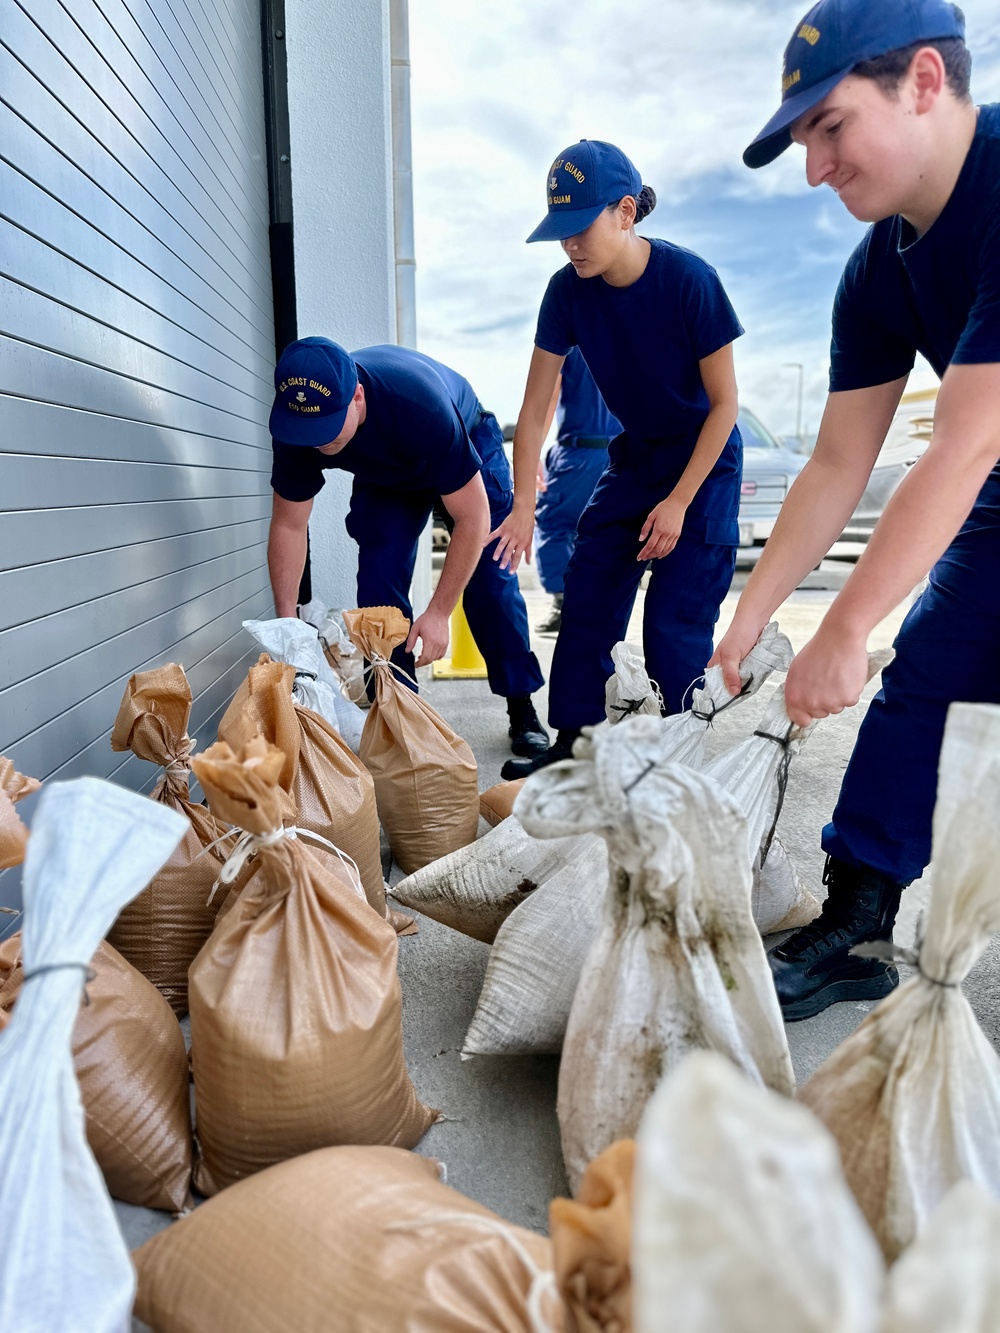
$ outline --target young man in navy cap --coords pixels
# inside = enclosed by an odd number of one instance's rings
[[[850,955],[850,947],[869,939],[890,940],[902,889],[929,863],[939,753],[948,706],[954,701],[1000,701],[1000,105],[975,107],[968,93],[970,65],[961,10],[939,0],[825,0],[807,13],[785,51],[782,106],[743,156],[748,166],[763,167],[794,141],[805,146],[808,182],[831,186],[854,217],[874,224],[847,263],[834,306],[829,400],[814,454],[796,482],[713,661],[722,662],[730,689],[739,688],[736,666],[774,611],[836,540],[860,498],[919,349],[942,378],[931,444],[893,496],[862,558],[787,676],[788,716],[800,725],[855,704],[865,683],[867,635],[930,572],[929,585],[909,612],[896,641],[896,655],[865,718],[832,819],[823,832],[829,892],[821,917],[770,954],[785,1017],[807,1018],[837,1000],[879,998],[899,983],[895,967]]]
[[[541,585],[553,598],[552,611],[535,629],[541,634],[555,634],[560,628],[565,573],[576,542],[578,523],[608,462],[608,445],[622,430],[621,424],[609,411],[581,352],[574,346],[564,362],[560,376],[557,406],[557,442],[549,448],[544,467],[544,486],[535,503],[536,526],[535,555]]]
[[[526,609],[515,576],[492,560],[492,549],[483,549],[489,533],[510,511],[513,485],[496,418],[482,409],[470,384],[453,370],[411,349],[390,345],[369,347],[352,354],[328,339],[313,336],[290,344],[275,368],[275,398],[269,422],[273,441],[273,504],[268,553],[269,570],[277,615],[293,617],[307,550],[307,527],[313,500],[324,483],[324,470],[337,467],[354,475],[346,528],[359,547],[358,602],[361,606],[393,605],[412,618],[409,596],[419,537],[440,497],[452,535],[439,581],[427,609],[412,624],[407,642],[393,653],[393,660],[407,673],[444,655],[449,640],[448,618],[464,591],[464,609],[472,632],[486,660],[491,690],[507,699],[513,753],[528,757],[545,749],[549,741],[529,697],[544,681],[529,642]],[[413,653],[419,640],[422,652],[415,665]]]

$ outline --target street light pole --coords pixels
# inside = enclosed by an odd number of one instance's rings
[[[797,415],[797,420],[796,435],[800,445],[803,443],[802,430],[803,397],[804,385],[804,367],[802,363],[785,363],[784,368],[792,368],[798,370]]]

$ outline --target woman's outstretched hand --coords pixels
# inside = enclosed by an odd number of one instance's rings
[[[514,508],[504,521],[487,536],[485,546],[496,540],[496,548],[493,553],[492,559],[500,564],[501,569],[510,568],[511,572],[516,572],[522,557],[530,563],[534,526],[534,510],[524,512]]]

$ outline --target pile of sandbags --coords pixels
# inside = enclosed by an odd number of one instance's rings
[[[365,717],[360,708],[343,695],[327,659],[324,655],[315,629],[302,619],[291,617],[266,621],[246,620],[242,625],[273,660],[292,665],[295,669],[292,693],[293,702],[319,715],[341,735],[353,752],[357,753]]]
[[[24,866],[23,986],[14,1014],[0,1038],[0,1212],[3,1240],[0,1246],[0,1328],[15,1331],[78,1329],[93,1333],[125,1333],[130,1324],[135,1277],[103,1180],[86,1141],[83,1109],[73,1066],[71,1038],[94,950],[122,904],[140,891],[186,833],[188,822],[174,811],[96,779],[86,778],[49,787],[39,800]]]
[[[383,918],[387,915],[374,784],[367,770],[341,737],[321,716],[293,701],[295,666],[272,660],[265,652],[250,670],[219,724],[219,738],[235,752],[259,736],[282,752],[283,762],[275,795],[282,822],[313,832],[348,855],[357,866],[368,902]],[[327,858],[321,844],[316,846],[320,861]]]
[[[263,1168],[322,1146],[351,1143],[414,1146],[436,1116],[421,1104],[410,1082],[403,1056],[396,936],[391,926],[367,904],[353,867],[331,855],[322,863],[295,833],[282,828],[284,754],[258,736],[237,753],[221,741],[192,762],[216,818],[245,830],[229,869],[235,874],[241,858],[255,850],[260,865],[227,915],[223,917],[190,969],[191,1037],[198,1137],[202,1156],[194,1180],[200,1191],[210,1195]]]
[[[410,625],[406,617],[394,606],[344,611],[344,621],[351,639],[372,665],[376,696],[366,719],[358,753],[374,779],[379,816],[397,864],[408,874],[474,841],[478,829],[479,801],[476,761],[469,746],[410,685],[389,659],[393,650],[406,640]]]
[[[108,935],[110,944],[157,988],[180,1018],[187,1013],[187,971],[213,928],[219,903],[208,901],[226,853],[213,845],[223,832],[204,805],[191,801],[189,790],[190,758],[194,746],[188,733],[192,696],[183,668],[174,663],[130,677],[112,730],[111,745],[116,752],[128,752],[165,770],[149,798],[185,816],[189,827],[174,853],[137,898],[123,909]]]
[[[937,804],[934,812],[931,898],[914,952],[875,945],[861,947],[858,952],[895,955],[917,966],[916,974],[885,998],[800,1090],[800,1099],[826,1123],[840,1146],[847,1177],[887,1257],[893,1258],[920,1233],[952,1184],[968,1177],[1000,1198],[1000,1056],[978,1025],[960,985],[1000,925],[1000,707],[955,703],[949,711],[940,762]]]
[[[437,1162],[389,1147],[335,1147],[301,1156],[233,1186],[139,1249],[134,1256],[139,1280],[136,1314],[160,1333],[278,1333],[321,1329],[331,1333],[564,1333],[563,1311],[555,1289],[549,1240],[506,1222],[441,1182]]]
[[[531,835],[544,838],[595,831],[608,843],[608,889],[600,931],[584,963],[569,1018],[560,1069],[558,1109],[564,1156],[571,1186],[575,1189],[587,1164],[615,1139],[631,1137],[659,1077],[701,1046],[724,1053],[754,1079],[790,1095],[795,1085],[782,1021],[761,940],[750,913],[750,866],[746,856],[746,822],[734,801],[712,779],[663,759],[668,743],[659,719],[638,716],[577,743],[579,759],[557,763],[530,776],[517,802],[517,817]]]

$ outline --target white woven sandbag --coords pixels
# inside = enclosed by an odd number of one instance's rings
[[[917,964],[918,972],[878,1005],[803,1087],[799,1096],[826,1123],[840,1144],[846,1175],[887,1256],[893,1257],[918,1235],[953,1183],[969,1177],[1000,1198],[1000,1057],[979,1027],[960,985],[1000,925],[1000,706],[953,704],[949,711],[940,761],[937,805],[934,812],[930,902],[915,953],[897,951],[898,955]]]
[[[644,715],[661,716],[662,706],[662,696],[658,686],[649,679],[641,654],[630,645],[623,641],[613,645],[611,656],[615,669],[606,684],[606,718],[610,724],[615,725],[630,716]]]
[[[890,1270],[882,1333],[1000,1333],[1000,1204],[974,1182],[966,1180],[954,1185],[929,1221],[921,1236],[902,1254]]]
[[[539,885],[557,872],[578,849],[579,840],[569,838],[546,842],[530,837],[516,819],[506,819],[475,842],[428,864],[397,883],[390,891],[395,900],[473,938],[492,944],[500,925],[515,908],[538,889]]]
[[[585,834],[566,841],[565,862],[500,924],[491,952],[478,1004],[463,1045],[463,1055],[489,1054],[558,1053],[562,1048],[564,1034],[583,963],[599,927],[608,878],[607,844],[595,834]],[[553,843],[535,842],[542,847]]]
[[[181,813],[98,779],[83,778],[44,788],[35,813],[23,874],[24,909],[22,947],[25,982],[10,1022],[0,1038],[0,1328],[18,1333],[121,1333],[129,1328],[135,1276],[104,1182],[86,1140],[84,1112],[74,1070],[71,1039],[90,958],[121,908],[140,892],[173,851],[191,825]]]
[[[328,662],[345,698],[366,710],[370,705],[366,689],[364,657],[347,634],[342,612],[326,608],[315,599],[305,607],[301,608],[301,616],[316,627],[321,644],[327,655]]]
[[[599,933],[585,961],[568,1022],[559,1079],[558,1112],[570,1185],[575,1189],[587,1164],[616,1139],[632,1136],[659,1077],[692,1050],[705,1047],[727,1054],[753,1078],[790,1095],[795,1082],[783,1026],[761,939],[751,917],[745,821],[735,801],[709,778],[663,759],[668,746],[660,720],[644,716],[596,730],[574,748],[580,758],[557,763],[530,776],[516,803],[517,817],[532,835],[550,837],[594,831],[606,839],[609,857],[608,889]]]
[[[662,1333],[666,1329],[695,1333],[876,1333],[884,1268],[877,1246],[844,1180],[835,1144],[820,1124],[799,1105],[752,1084],[718,1054],[694,1053],[658,1087],[644,1114],[637,1141],[632,1246],[635,1333]]]
[[[353,751],[357,754],[365,719],[363,711],[344,696],[325,656],[315,627],[302,619],[292,617],[263,621],[246,620],[243,625],[273,660],[291,664],[296,670],[292,696],[296,703],[322,716],[343,738]]]

